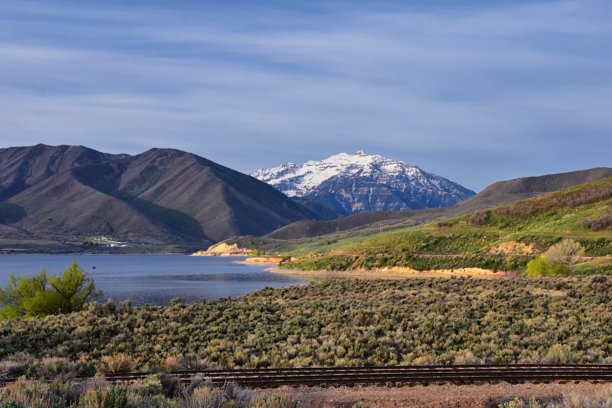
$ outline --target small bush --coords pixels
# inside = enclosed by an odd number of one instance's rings
[[[570,347],[566,345],[558,344],[553,344],[549,349],[544,359],[544,363],[561,364],[567,364],[574,363],[576,359]]]
[[[34,357],[27,353],[19,352],[7,357],[0,362],[0,379],[5,378],[14,378],[29,374],[36,364],[37,363]]]
[[[132,371],[135,365],[134,360],[129,356],[123,353],[119,353],[114,355],[108,356],[103,356],[100,361],[99,370],[103,373],[107,374],[128,373]]]
[[[587,220],[582,221],[582,227],[588,228],[594,231],[597,231],[607,229],[612,229],[612,215],[608,214],[595,219]]]
[[[128,408],[128,402],[127,389],[121,386],[113,386],[108,390],[104,399],[104,403],[103,408]]]
[[[612,393],[611,395],[600,397],[592,397],[580,395],[567,395],[560,397],[551,397],[540,400],[533,398],[525,399],[519,398],[499,404],[498,408],[608,408],[612,406]]]
[[[467,365],[482,364],[483,360],[477,357],[469,350],[462,350],[455,355],[454,360],[454,364],[461,365]]]
[[[572,239],[565,239],[560,242],[550,247],[547,251],[542,254],[542,257],[546,258],[550,263],[557,263],[571,265],[577,262],[584,254],[584,249],[580,243]]]
[[[527,276],[533,277],[556,276],[560,276],[569,274],[570,269],[567,265],[558,263],[552,263],[547,259],[543,257],[536,257],[527,264],[526,272],[525,272]]]
[[[19,276],[9,275],[9,282],[6,288],[0,288],[0,320],[15,318],[27,318],[51,315],[72,313],[83,309],[85,305],[96,299],[100,294],[95,288],[93,280],[86,273],[74,260],[67,269],[59,276],[53,275],[48,276],[45,270],[34,276]]]
[[[491,211],[477,211],[473,216],[471,220],[471,224],[477,226],[483,225],[491,219]]]
[[[184,399],[183,404],[184,408],[218,407],[222,407],[225,406],[225,398],[221,389],[217,388],[209,387],[202,387],[194,390],[192,394]]]
[[[182,387],[180,381],[176,375],[162,374],[160,378],[161,387],[164,395],[171,398],[180,395],[182,391]]]
[[[249,405],[255,408],[296,408],[301,407],[299,403],[286,396],[277,394],[273,394],[271,395],[258,397]]]
[[[176,357],[170,356],[165,359],[163,364],[164,368],[168,371],[178,371],[197,370],[201,370],[212,367],[210,361],[192,356],[180,356]]]
[[[26,408],[26,407],[16,402],[0,402],[0,408]]]
[[[76,363],[72,362],[65,358],[51,357],[49,358],[44,358],[35,370],[36,378],[51,380],[58,380],[65,381],[74,378],[82,372],[82,368]]]

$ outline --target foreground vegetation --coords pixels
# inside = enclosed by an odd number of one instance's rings
[[[499,405],[499,408],[608,408],[612,407],[612,392],[605,396],[597,397],[593,398],[585,396],[575,395],[571,395],[553,398],[547,398],[546,401],[541,401],[533,398],[528,400],[519,398]]]
[[[374,269],[392,267],[406,267],[419,270],[477,267],[495,270],[525,271],[530,260],[564,240],[575,240],[583,250],[584,258],[564,271],[564,273],[586,274],[591,273],[612,274],[612,183],[612,177],[499,207],[390,232],[367,236],[336,239],[329,235],[302,247],[296,246],[281,266],[294,269],[319,270]]]
[[[55,275],[48,276],[44,270],[37,275],[31,276],[19,276],[9,275],[9,285],[5,288],[0,288],[0,320],[11,318],[31,318],[63,313],[69,313],[82,310],[85,305],[96,298],[99,294],[92,279],[88,278],[86,273],[74,260],[59,277]]]
[[[240,298],[190,304],[173,303],[166,307],[151,306],[135,308],[128,304],[91,304],[82,312],[26,320],[12,319],[0,323],[0,375],[40,377],[55,366],[72,365],[70,370],[82,374],[136,370],[156,371],[200,367],[262,367],[347,366],[539,362],[588,363],[612,363],[612,298],[612,276],[593,276],[576,278],[452,279],[410,279],[399,281],[330,280],[299,287],[263,290]]]
[[[226,408],[289,408],[298,407],[297,403],[290,398],[280,394],[258,395],[249,390],[230,384],[220,388],[201,378],[195,377],[188,386],[182,386],[168,377],[152,376],[148,379],[128,385],[112,385],[101,378],[92,379],[80,384],[68,381],[51,383],[21,380],[0,390],[0,408]]]

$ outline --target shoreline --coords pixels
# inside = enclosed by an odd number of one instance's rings
[[[238,264],[249,265],[267,265],[273,267],[278,267],[278,265],[282,260],[284,258],[276,257],[246,257],[245,259],[234,262]]]
[[[514,272],[496,272],[489,270],[478,268],[460,268],[453,270],[438,270],[418,271],[408,268],[400,268],[398,267],[386,269],[335,271],[326,271],[287,269],[279,267],[276,265],[266,269],[268,272],[292,276],[298,276],[308,278],[312,280],[329,278],[344,279],[384,279],[388,280],[416,278],[435,278],[468,277],[480,279],[492,279],[511,278],[518,275]]]

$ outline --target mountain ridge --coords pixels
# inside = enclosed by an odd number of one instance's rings
[[[298,197],[325,205],[340,214],[347,215],[370,211],[395,211],[407,209],[434,208],[452,205],[472,197],[474,192],[456,183],[435,174],[426,172],[415,165],[359,151],[355,154],[340,153],[319,161],[310,160],[301,165],[287,163],[273,168],[256,170],[251,175],[272,185],[290,197]]]
[[[295,202],[265,183],[194,154],[174,149],[152,149],[137,155],[103,153],[81,146],[50,146],[41,145],[0,149],[0,204],[16,215],[2,221],[3,238],[13,235],[23,238],[60,240],[83,239],[89,236],[108,235],[130,241],[167,243],[180,242],[203,246],[234,236],[246,234],[261,235],[300,219],[317,218],[315,213]]]

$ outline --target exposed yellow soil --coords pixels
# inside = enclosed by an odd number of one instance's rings
[[[250,257],[238,262],[239,263],[250,265],[278,265],[283,259],[284,258],[276,257]]]
[[[229,245],[226,243],[220,243],[215,245],[214,245],[204,251],[198,251],[190,255],[193,256],[247,256],[251,249],[241,248],[236,244]]]
[[[515,273],[505,272],[496,272],[489,270],[477,268],[463,268],[451,270],[439,270],[419,271],[408,268],[397,267],[374,270],[325,271],[315,271],[287,269],[277,267],[268,269],[270,272],[304,277],[310,279],[334,278],[341,279],[386,279],[391,280],[395,279],[414,278],[466,277],[467,276],[484,279],[506,278],[515,276]]]
[[[439,269],[420,271],[407,267],[392,267],[380,269],[383,272],[389,272],[401,274],[415,274],[419,275],[426,274],[432,274],[442,276],[468,276],[479,277],[483,276],[488,277],[495,277],[506,276],[505,272],[496,272],[491,270],[480,268],[466,268],[444,269]]]

